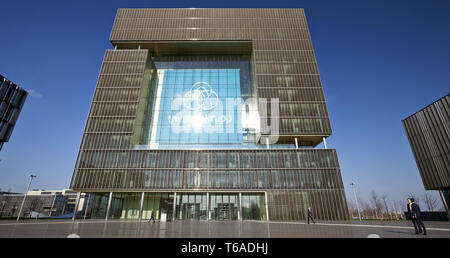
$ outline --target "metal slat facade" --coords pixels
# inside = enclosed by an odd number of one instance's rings
[[[421,176],[426,190],[437,190],[450,188],[450,98],[450,94],[446,96],[421,110],[402,121],[415,158]]]
[[[315,57],[305,16],[303,9],[247,9],[119,9],[112,31],[110,39],[113,44],[119,44],[123,42],[168,41],[183,40],[213,41],[248,40],[252,42],[253,46],[252,56],[257,93],[260,98],[278,98],[292,109],[297,109],[296,103],[302,103],[301,109],[315,109],[318,104],[323,111],[319,120],[315,115],[307,115],[281,111],[280,116],[290,118],[281,120],[280,135],[310,135],[329,136],[332,132]],[[312,87],[317,87],[313,94],[304,95],[304,91]],[[267,91],[267,88],[279,88],[280,90]],[[291,94],[291,98],[286,98],[287,91]]]
[[[4,77],[0,75],[0,151],[4,143],[9,141],[11,135],[25,101],[28,94],[26,91]]]
[[[269,220],[296,220],[305,218],[305,205],[312,205],[316,210],[317,218],[340,220],[349,218],[337,155],[335,149],[258,149],[200,150],[134,150],[133,139],[138,122],[139,106],[143,98],[154,96],[143,91],[151,55],[150,49],[125,49],[128,43],[136,43],[184,41],[228,41],[243,40],[252,42],[251,62],[258,98],[280,98],[280,134],[292,136],[314,135],[326,137],[331,134],[330,122],[316,62],[303,9],[118,9],[110,39],[113,45],[118,46],[117,50],[106,51],[91,106],[70,188],[78,191],[94,193],[120,192],[266,192]]]

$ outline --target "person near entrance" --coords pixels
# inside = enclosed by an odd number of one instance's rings
[[[315,225],[315,222],[313,218],[311,207],[308,207],[307,214],[308,212],[308,224],[310,224],[310,218]]]
[[[150,222],[152,219],[154,224],[155,220],[154,215],[154,210],[153,208],[151,212],[151,216],[150,219],[146,222]]]
[[[422,220],[422,216],[420,208],[415,202],[414,198],[408,198],[407,210],[410,215],[411,215],[411,219],[413,223],[415,230],[415,234],[418,234],[423,232],[423,235],[426,235],[426,229],[424,224]]]

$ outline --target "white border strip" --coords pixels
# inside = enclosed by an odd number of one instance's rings
[[[150,149],[157,149],[159,145],[155,142],[156,140],[156,135],[160,109],[160,104],[161,100],[162,90],[164,78],[164,70],[159,70],[158,73],[158,79],[157,94],[155,99],[155,103],[153,115],[153,121],[151,129]]]

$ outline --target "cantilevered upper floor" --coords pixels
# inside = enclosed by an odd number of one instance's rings
[[[236,126],[236,130],[241,130],[252,139],[255,135],[256,142],[265,144],[268,139],[270,143],[291,144],[295,143],[300,146],[316,146],[325,138],[331,135],[332,131],[318,69],[305,16],[303,9],[122,9],[118,10],[110,38],[115,50],[106,53],[94,101],[111,101],[125,101],[120,96],[100,95],[111,86],[112,77],[118,80],[115,84],[126,81],[134,84],[115,85],[115,87],[133,87],[138,93],[131,99],[127,97],[126,101],[136,101],[141,103],[126,111],[136,116],[136,125],[143,127],[138,137],[152,142],[152,134],[142,136],[142,130],[153,131],[153,137],[157,137],[156,126],[164,126],[154,119],[172,115],[167,113],[156,115],[162,108],[161,103],[155,100],[167,97],[172,86],[180,90],[177,95],[190,90],[180,84],[196,87],[196,83],[202,83],[201,88],[206,88],[221,101],[231,97],[240,97],[245,100],[251,98],[256,99],[258,103],[242,104],[234,118],[245,120],[247,114],[249,125]],[[104,107],[99,103],[91,107],[91,115]],[[142,116],[146,112],[152,112],[151,121],[144,121],[147,116]],[[151,99],[144,103],[148,108],[143,107],[143,93]],[[230,76],[235,76],[236,82],[230,83]],[[229,89],[238,90],[237,94],[230,94]],[[214,81],[216,74],[220,80]],[[224,88],[228,88],[228,92],[224,93]],[[193,69],[200,73],[195,75]],[[153,84],[148,83],[154,79]]]
[[[410,116],[402,121],[420,173],[426,190],[433,190],[446,189],[450,188],[450,94],[447,95],[438,100]]]

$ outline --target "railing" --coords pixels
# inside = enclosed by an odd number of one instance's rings
[[[184,144],[186,145],[180,144],[159,144],[157,147],[148,145],[135,145],[135,149],[141,150],[156,149],[165,149],[163,150],[172,149],[182,150],[213,149],[296,149],[295,144],[273,144],[268,146],[264,144]],[[308,146],[299,146],[298,149],[311,149],[314,147]]]

